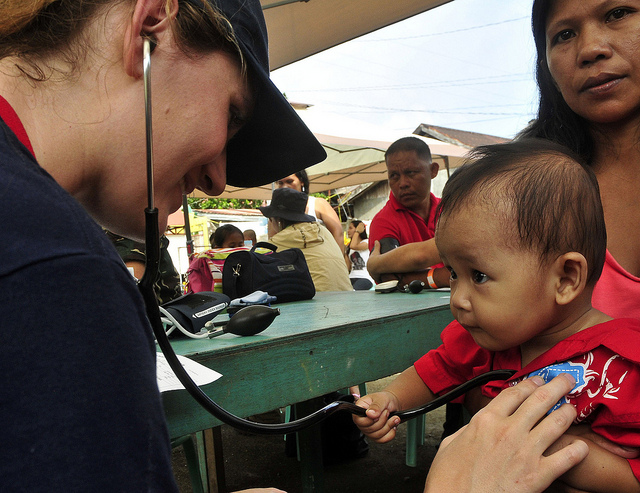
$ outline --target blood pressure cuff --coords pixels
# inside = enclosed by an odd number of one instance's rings
[[[205,323],[211,320],[226,308],[230,302],[230,298],[224,294],[210,291],[203,291],[201,292],[188,294],[182,296],[162,305],[162,307],[169,312],[188,332],[197,333],[204,327]]]
[[[399,247],[400,246],[399,241],[395,238],[390,237],[386,237],[379,240],[380,246],[380,253],[382,254],[392,250]]]

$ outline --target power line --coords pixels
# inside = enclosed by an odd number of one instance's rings
[[[531,19],[529,16],[522,17],[491,23],[448,31],[411,36],[404,37],[372,39],[368,37],[359,39],[356,41],[367,42],[394,41],[401,40],[416,39],[437,36],[457,33],[490,27],[518,21]]]
[[[366,91],[416,89],[459,86],[467,86],[488,84],[507,83],[529,81],[531,80],[531,74],[525,73],[490,76],[475,78],[470,78],[427,82],[407,84],[371,86],[348,87],[310,89],[290,89],[291,92],[318,93],[316,92],[345,92]]]
[[[397,108],[391,107],[374,106],[340,102],[324,101],[322,102],[326,104],[355,108],[361,108],[383,112],[414,113],[452,114],[499,116],[511,117],[518,116],[522,116],[529,113],[516,112],[518,113],[500,112],[488,112],[464,111],[457,109],[450,110],[420,109]]]

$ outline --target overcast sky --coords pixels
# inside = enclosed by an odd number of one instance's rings
[[[447,4],[272,72],[272,79],[291,101],[313,104],[312,110],[337,117],[341,116],[387,128],[393,132],[410,134],[419,124],[424,123],[512,138],[535,114],[537,95],[533,72],[535,53],[530,28],[530,13],[532,0],[455,0]]]

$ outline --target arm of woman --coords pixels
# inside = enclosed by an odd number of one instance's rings
[[[356,230],[353,235],[349,247],[351,250],[360,251],[368,250],[368,240],[362,240],[358,231]]]
[[[628,459],[634,459],[640,457],[640,449],[633,447],[626,447],[612,442],[600,435],[592,431],[590,425],[586,424],[572,425],[564,435],[571,435],[589,440],[599,446],[618,456]]]
[[[549,455],[561,449],[576,440],[577,436],[589,446],[589,453],[586,459],[568,471],[553,484],[556,491],[587,491],[595,493],[638,493],[640,489],[640,484],[634,475],[628,461],[624,458],[609,451],[582,435],[575,435],[569,430],[544,453]]]
[[[508,491],[512,493],[540,493],[551,485],[553,481],[584,460],[589,452],[589,448],[584,441],[577,439],[549,455],[544,452],[568,429],[576,415],[576,410],[570,405],[564,405],[549,415],[545,415],[561,397],[571,390],[575,384],[571,376],[562,374],[544,386],[541,378],[533,377],[503,391],[489,404],[472,418],[469,424],[443,441],[432,464],[427,478],[424,492],[458,491],[469,493],[492,493],[498,491]]]
[[[323,221],[325,225],[335,239],[343,255],[345,251],[344,240],[344,232],[340,221],[335,211],[325,199],[320,198],[316,198],[315,207],[316,216]]]
[[[346,263],[347,271],[350,273],[352,269],[352,263],[349,257],[350,253],[350,245],[346,245],[345,248],[344,258]]]

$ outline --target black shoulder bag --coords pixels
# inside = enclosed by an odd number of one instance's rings
[[[250,294],[257,290],[265,291],[270,295],[277,297],[277,303],[311,299],[315,294],[315,288],[303,252],[297,247],[276,252],[277,247],[271,243],[259,242],[249,251],[238,251],[229,255],[225,261],[223,269],[223,292],[232,299],[239,298]],[[272,252],[264,254],[254,252],[257,247],[269,248]]]

